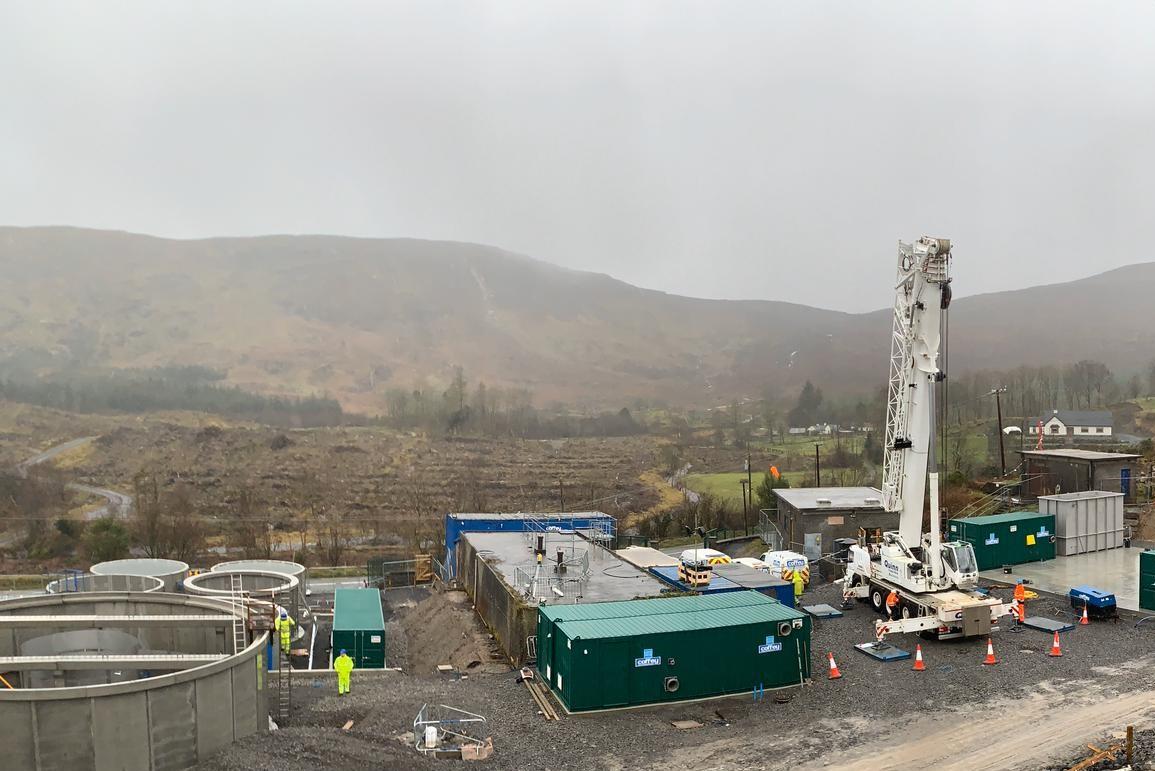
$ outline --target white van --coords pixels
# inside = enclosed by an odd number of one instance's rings
[[[762,555],[761,561],[769,565],[771,574],[779,574],[784,580],[793,581],[794,570],[801,570],[804,583],[808,584],[810,579],[810,571],[808,559],[804,555],[790,551],[768,551]]]
[[[680,561],[685,565],[693,567],[700,567],[709,566],[717,564],[728,564],[732,561],[729,556],[722,552],[712,549],[698,548],[700,549],[689,549],[682,552],[680,556]]]

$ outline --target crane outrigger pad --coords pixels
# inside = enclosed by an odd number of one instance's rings
[[[910,659],[912,654],[908,651],[896,647],[885,642],[872,642],[868,643],[856,644],[854,647],[859,651],[880,661],[886,662]]]
[[[1075,628],[1075,624],[1050,618],[1030,616],[1020,623],[1024,626],[1049,633],[1056,632],[1066,632]]]
[[[815,604],[817,605],[803,606],[800,609],[815,618],[835,618],[844,616],[843,612],[827,604]]]

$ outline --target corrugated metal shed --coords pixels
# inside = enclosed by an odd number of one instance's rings
[[[556,625],[572,640],[602,639],[719,628],[729,626],[793,620],[799,614],[774,600],[768,603],[679,613],[657,614],[620,618],[562,622]]]
[[[1140,553],[1139,566],[1139,607],[1147,610],[1155,610],[1155,550],[1148,549]]]
[[[342,648],[353,658],[356,666],[362,668],[383,668],[385,664],[385,635],[381,596],[378,590],[362,588],[339,588],[335,591],[332,642],[334,656]]]
[[[767,604],[768,599],[749,592],[737,592],[711,597],[689,596],[596,603],[579,605],[567,605],[541,606],[539,615],[551,621],[583,621],[614,618],[625,618],[643,615],[680,613]]]
[[[544,608],[539,612],[538,669],[569,711],[580,711],[703,698],[800,684],[810,673],[810,622],[808,617],[756,592],[744,591],[730,594],[606,603],[610,608],[567,606],[548,619]]]
[[[1002,566],[1049,560],[1055,557],[1056,528],[1054,515],[1026,511],[1020,511],[996,515],[952,520],[949,526],[950,537],[972,543],[980,571]]]
[[[1055,516],[1055,523],[1057,538],[1057,555],[1068,556],[1089,552],[1122,547],[1124,531],[1124,496],[1123,492],[1085,491],[1049,496],[1039,496],[1039,505],[1041,511]]]

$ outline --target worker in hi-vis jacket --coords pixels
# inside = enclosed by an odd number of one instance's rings
[[[290,653],[291,632],[292,628],[295,624],[294,620],[289,616],[286,610],[281,609],[280,613],[274,624],[275,630],[279,632],[280,636],[281,649],[286,654]]]
[[[351,689],[351,673],[355,666],[353,660],[347,654],[346,649],[341,649],[339,654],[334,660],[333,667],[337,674],[339,696],[343,696],[349,693]]]

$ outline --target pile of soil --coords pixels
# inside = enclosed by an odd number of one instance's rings
[[[483,625],[473,609],[470,598],[464,591],[435,590],[411,607],[399,609],[391,623],[393,627],[387,637],[404,638],[405,652],[396,651],[390,665],[401,667],[407,672],[417,676],[437,676],[437,665],[448,664],[463,673],[506,673],[510,668],[497,643]]]

